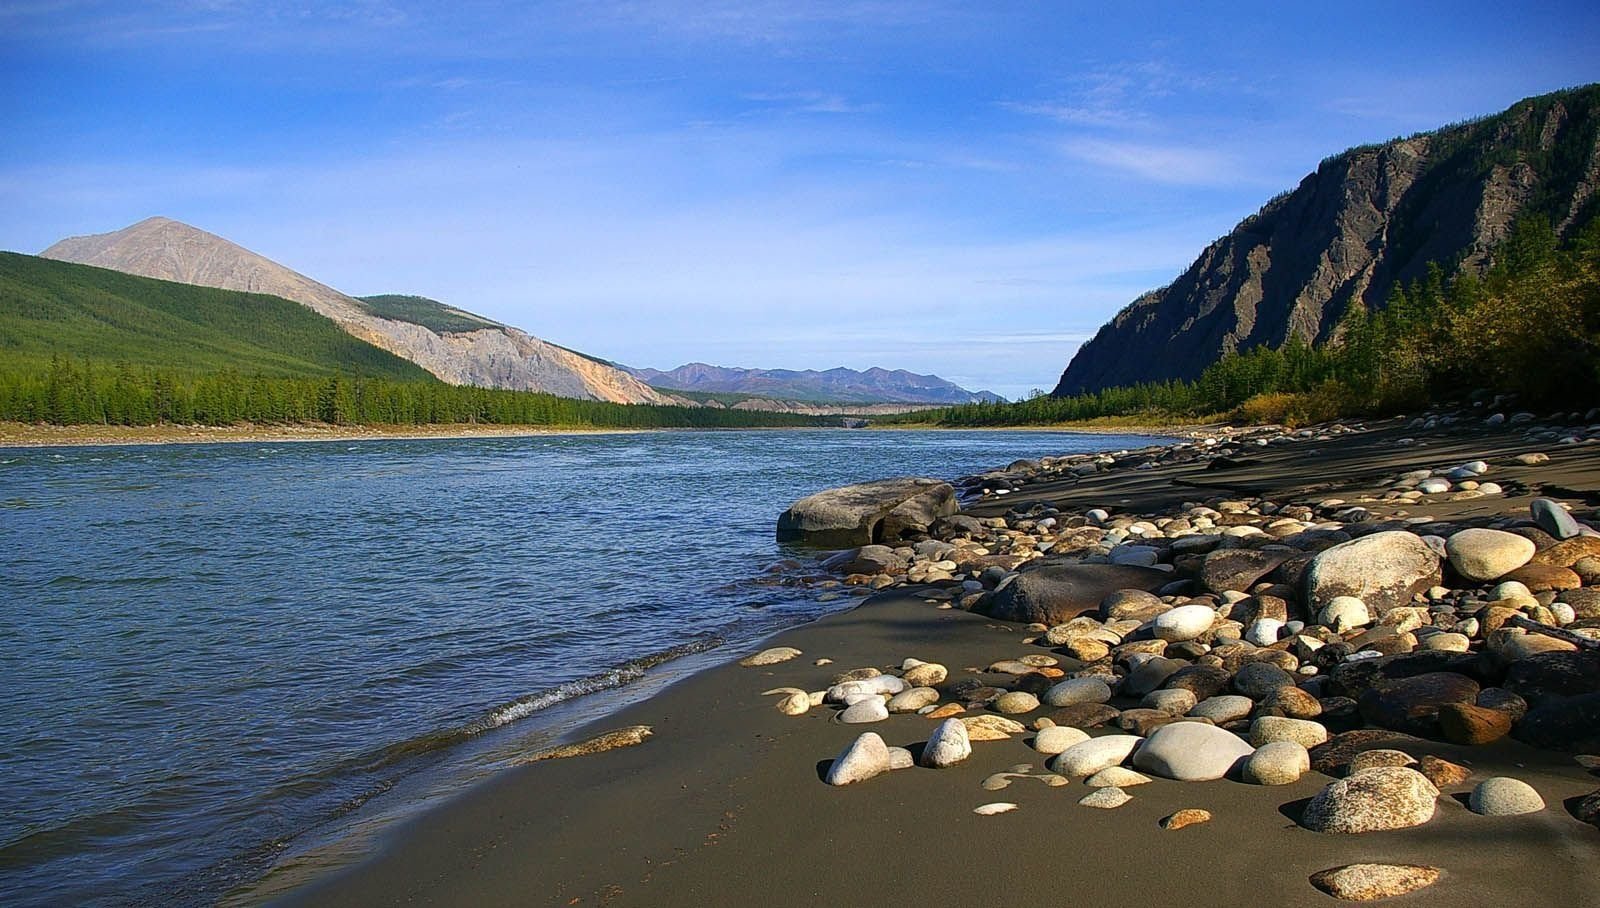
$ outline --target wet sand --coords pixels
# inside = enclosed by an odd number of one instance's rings
[[[1478,749],[1428,742],[1414,749],[1472,766],[1475,780],[1444,793],[1433,821],[1419,828],[1350,836],[1316,834],[1295,825],[1299,808],[1329,780],[1314,772],[1288,787],[1157,781],[1129,790],[1135,800],[1110,812],[1079,806],[1083,783],[1054,788],[1028,778],[993,793],[979,787],[986,775],[1025,763],[1042,773],[1044,760],[1024,743],[1030,736],[973,744],[974,756],[952,769],[905,769],[840,789],[821,782],[828,762],[863,730],[878,731],[889,744],[916,748],[937,723],[904,714],[864,728],[833,723],[831,708],[787,718],[762,691],[779,685],[818,690],[838,671],[859,666],[896,667],[907,656],[946,664],[955,681],[994,661],[1048,650],[1020,642],[1022,627],[930,604],[912,590],[896,590],[767,642],[803,649],[800,659],[761,669],[728,664],[697,674],[572,736],[574,740],[629,725],[652,725],[655,735],[640,746],[513,769],[391,833],[379,855],[292,894],[284,903],[300,905],[922,905],[1129,904],[1201,906],[1338,904],[1306,882],[1315,871],[1359,861],[1432,863],[1445,871],[1440,883],[1398,901],[1417,906],[1600,905],[1600,832],[1572,818],[1564,803],[1600,788],[1600,779],[1560,753],[1539,751],[1509,740]],[[1519,483],[1513,495],[1408,509],[1441,516],[1521,511],[1538,491],[1565,498],[1585,517],[1600,498],[1600,453],[1592,446],[1527,445],[1519,433],[1466,431],[1431,436],[1423,446],[1397,447],[1405,427],[1384,423],[1371,433],[1263,451],[1258,462],[1222,472],[1189,466],[1140,471],[1053,489],[1041,485],[972,510],[1000,514],[1019,499],[1050,498],[1072,507],[1107,506],[1143,512],[1176,502],[1249,492],[1286,502],[1350,496],[1403,469],[1544,450],[1553,461],[1522,473],[1497,467],[1497,480]],[[1523,779],[1538,788],[1549,807],[1531,816],[1476,817],[1463,804],[1473,781],[1501,773]],[[1214,821],[1174,832],[1158,828],[1159,819],[1188,806],[1211,810]],[[993,817],[976,816],[972,808],[994,801],[1015,802],[1019,810]]]

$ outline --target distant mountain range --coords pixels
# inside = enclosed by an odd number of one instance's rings
[[[916,374],[905,370],[888,370],[875,367],[860,371],[841,367],[822,371],[716,367],[701,363],[690,363],[669,371],[620,367],[659,390],[742,395],[790,401],[817,403],[867,403],[953,404],[1003,401],[1001,397],[987,391],[969,391],[937,376]]]
[[[679,403],[635,378],[600,361],[559,347],[519,330],[422,297],[394,295],[355,299],[220,237],[170,219],[156,217],[112,233],[64,239],[45,250],[40,256],[185,284],[275,296],[298,303],[332,321],[350,335],[412,362],[450,384],[539,391],[566,397],[626,403]]]
[[[1497,115],[1377,145],[1358,147],[1329,158],[1291,190],[1272,200],[1206,249],[1171,285],[1142,295],[1121,311],[1075,354],[1053,393],[1065,396],[1140,383],[1193,378],[1228,352],[1283,345],[1292,334],[1308,342],[1327,342],[1352,304],[1381,310],[1394,287],[1426,277],[1430,262],[1450,273],[1484,270],[1518,218],[1545,217],[1561,237],[1570,237],[1600,213],[1600,84],[1523,100]]]

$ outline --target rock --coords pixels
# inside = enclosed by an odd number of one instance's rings
[[[1183,781],[1202,781],[1222,778],[1238,763],[1254,751],[1250,745],[1233,733],[1214,726],[1195,722],[1178,722],[1156,729],[1134,755],[1134,766],[1143,771],[1167,778]]]
[[[1039,700],[1035,695],[1024,691],[1011,691],[995,699],[990,705],[995,711],[1009,715],[1016,715],[1031,712],[1039,707]]]
[[[1208,719],[1219,726],[1248,716],[1254,708],[1254,703],[1250,698],[1238,695],[1220,695],[1205,699],[1188,712],[1188,716]]]
[[[889,754],[889,769],[896,770],[910,768],[915,764],[911,753],[907,748],[890,746],[888,750]]]
[[[1488,744],[1509,734],[1515,720],[1510,713],[1466,703],[1449,703],[1439,707],[1438,720],[1445,740],[1461,745],[1477,745]]]
[[[1511,716],[1513,723],[1520,720],[1526,713],[1529,707],[1527,701],[1518,695],[1502,688],[1482,688],[1476,700],[1476,705],[1482,707],[1504,712]]]
[[[1137,708],[1123,710],[1117,721],[1118,726],[1133,734],[1146,737],[1156,729],[1176,721],[1177,717],[1160,710]]]
[[[1311,884],[1321,891],[1341,900],[1358,901],[1369,901],[1402,895],[1433,885],[1440,878],[1440,870],[1431,866],[1364,863],[1347,865],[1318,872],[1310,877]]]
[[[1450,563],[1457,573],[1470,581],[1481,582],[1494,580],[1528,563],[1535,553],[1536,547],[1532,541],[1516,534],[1492,529],[1474,528],[1459,531],[1447,539],[1446,550]]]
[[[1348,764],[1346,775],[1353,774],[1367,769],[1390,766],[1397,766],[1401,767],[1417,765],[1418,761],[1408,754],[1402,751],[1390,749],[1374,749],[1357,754]]]
[[[1152,623],[1152,631],[1156,638],[1173,642],[1181,642],[1194,639],[1209,630],[1217,617],[1216,611],[1211,607],[1203,605],[1186,605],[1174,608],[1157,616]]]
[[[1123,589],[1155,590],[1172,579],[1168,572],[1146,567],[1102,564],[1069,564],[1038,568],[1022,572],[1010,583],[993,595],[985,606],[985,614],[996,619],[1024,623],[1063,624],[1085,612],[1096,609],[1109,593]]]
[[[1099,608],[1099,615],[1106,620],[1134,619],[1142,621],[1151,619],[1170,607],[1153,593],[1137,589],[1115,590],[1102,599]]]
[[[1531,517],[1539,527],[1557,539],[1565,539],[1578,536],[1581,532],[1581,527],[1568,511],[1557,502],[1548,498],[1536,498],[1530,504]]]
[[[1504,575],[1504,579],[1521,583],[1530,593],[1579,589],[1583,583],[1582,578],[1570,568],[1539,564],[1527,564]]]
[[[1310,758],[1306,748],[1293,740],[1281,740],[1262,745],[1245,760],[1241,774],[1245,781],[1268,786],[1290,784],[1299,780],[1310,768]]]
[[[867,666],[848,670],[835,675],[832,680],[835,686],[853,682],[864,681],[880,678],[884,673],[876,667]]]
[[[945,666],[937,663],[921,663],[906,670],[902,676],[902,680],[913,687],[934,687],[946,680],[949,672]]]
[[[1571,568],[1584,558],[1600,556],[1600,537],[1584,535],[1564,540],[1539,552],[1532,557],[1531,563]]]
[[[890,770],[891,760],[887,745],[879,735],[870,732],[863,734],[850,744],[833,762],[826,775],[827,785],[841,786],[863,781]]]
[[[1277,642],[1286,623],[1277,619],[1264,617],[1253,620],[1245,630],[1244,639],[1259,646],[1269,646]]]
[[[1164,818],[1160,822],[1161,828],[1173,831],[1181,829],[1188,826],[1206,823],[1212,819],[1211,813],[1203,809],[1190,808],[1180,810]]]
[[[1319,611],[1338,596],[1353,596],[1381,615],[1394,607],[1408,604],[1414,596],[1440,581],[1439,556],[1417,535],[1403,531],[1381,531],[1335,545],[1317,554],[1307,569],[1304,582],[1309,606]]]
[[[1470,640],[1466,635],[1459,633],[1444,632],[1429,635],[1421,640],[1420,648],[1424,650],[1465,653],[1470,650]]]
[[[1442,789],[1459,785],[1471,777],[1471,770],[1465,767],[1432,755],[1424,755],[1416,768],[1437,787]]]
[[[1326,742],[1329,736],[1326,728],[1319,723],[1313,721],[1273,716],[1263,716],[1254,720],[1250,729],[1250,743],[1257,747],[1276,742],[1291,741],[1308,750]]]
[[[1536,790],[1526,783],[1509,777],[1494,777],[1485,780],[1475,786],[1469,797],[1468,806],[1475,813],[1486,816],[1508,816],[1536,812],[1545,808],[1545,803]]]
[[[1361,714],[1369,723],[1414,735],[1437,738],[1441,736],[1438,716],[1440,707],[1448,703],[1474,703],[1480,689],[1478,683],[1467,676],[1449,672],[1430,672],[1380,683],[1358,697]]]
[[[1311,749],[1312,767],[1315,771],[1328,775],[1336,775],[1346,770],[1357,757],[1364,752],[1379,749],[1394,749],[1404,746],[1410,747],[1427,744],[1426,740],[1402,733],[1381,729],[1356,729],[1335,734],[1327,743]]]
[[[1286,686],[1272,691],[1259,700],[1259,707],[1264,711],[1275,711],[1289,718],[1298,719],[1315,719],[1323,713],[1323,705],[1316,697],[1298,687]]]
[[[1318,622],[1338,633],[1343,633],[1351,629],[1371,624],[1372,618],[1366,604],[1359,599],[1351,596],[1338,596],[1331,599],[1321,610],[1318,615]]]
[[[1080,728],[1093,728],[1102,726],[1115,721],[1120,714],[1120,710],[1103,703],[1080,703],[1068,706],[1052,712],[1049,718],[1059,725]]]
[[[1220,593],[1227,591],[1246,591],[1257,582],[1275,569],[1288,558],[1290,553],[1276,552],[1253,549],[1219,549],[1205,556],[1200,571],[1200,582],[1209,592]]]
[[[907,689],[906,683],[900,678],[887,675],[880,676],[838,683],[829,688],[824,695],[825,702],[841,703],[862,695],[895,695]]]
[[[1112,693],[1109,686],[1101,679],[1089,677],[1081,677],[1068,679],[1052,686],[1045,692],[1043,699],[1046,704],[1055,707],[1064,707],[1082,703],[1093,704],[1106,703],[1111,699]]]
[[[934,731],[925,745],[920,756],[920,765],[932,768],[944,768],[965,760],[972,753],[967,727],[960,719],[945,719]]]
[[[1083,806],[1101,809],[1113,809],[1121,806],[1131,800],[1131,796],[1119,788],[1113,787],[1100,788],[1081,799],[1078,803]]]
[[[1025,726],[1015,720],[999,715],[987,714],[964,717],[959,720],[966,725],[971,740],[1002,740],[1013,734],[1020,734],[1026,731]]]
[[[1570,752],[1594,752],[1600,749],[1600,693],[1590,693],[1564,698],[1551,698],[1537,704],[1513,727],[1513,737],[1535,747]]]
[[[916,712],[924,708],[937,703],[940,695],[938,691],[930,687],[915,687],[893,696],[887,703],[887,709],[891,714]]]
[[[1141,706],[1148,709],[1154,709],[1175,717],[1184,715],[1198,703],[1192,691],[1177,689],[1159,689],[1148,694],[1141,700]]]
[[[1123,763],[1143,739],[1132,735],[1107,735],[1090,739],[1070,747],[1050,760],[1047,767],[1053,772],[1072,777],[1093,775],[1103,769]]]
[[[1347,834],[1406,828],[1425,823],[1433,817],[1439,791],[1423,775],[1409,768],[1383,767],[1365,770],[1331,783],[1315,796],[1307,806],[1301,821],[1305,827],[1317,832]]]
[[[1600,789],[1580,799],[1573,811],[1575,817],[1580,821],[1600,829]]]
[[[1111,766],[1092,775],[1085,780],[1085,785],[1094,788],[1111,787],[1126,788],[1148,783],[1154,780],[1149,777],[1130,769],[1120,766]]]
[[[805,714],[812,706],[811,699],[808,693],[797,689],[794,689],[784,695],[777,705],[777,709],[786,715],[797,716]]]
[[[933,720],[941,720],[953,717],[958,716],[965,712],[965,708],[961,704],[953,703],[949,703],[941,706],[925,714],[924,717]]]
[[[1142,662],[1126,676],[1120,688],[1121,692],[1126,696],[1141,697],[1158,688],[1172,675],[1187,664],[1179,660],[1160,657],[1153,657]]]
[[[942,481],[925,478],[898,478],[852,485],[823,491],[797,501],[778,518],[776,535],[779,542],[800,542],[821,547],[844,547],[896,541],[911,532],[924,532],[939,518],[955,514],[958,510],[954,489]]]
[[[741,659],[738,664],[745,667],[757,667],[775,664],[787,661],[803,654],[801,650],[786,646],[770,648]]]
[[[1600,651],[1581,652],[1556,652],[1539,654],[1515,662],[1508,667],[1502,687],[1536,705],[1548,700],[1600,691]]]
[[[1169,674],[1160,684],[1161,688],[1173,690],[1186,690],[1194,694],[1198,701],[1203,701],[1214,697],[1228,690],[1232,677],[1230,672],[1220,667],[1211,665],[1186,665]]]
[[[1233,686],[1236,691],[1255,700],[1261,699],[1280,688],[1294,686],[1294,679],[1280,667],[1264,662],[1253,662],[1241,666],[1232,679]]]
[[[1036,734],[1033,744],[1034,749],[1041,754],[1052,756],[1060,753],[1073,746],[1089,739],[1088,735],[1080,729],[1066,726],[1053,726],[1042,729]]]
[[[889,711],[884,700],[878,696],[868,696],[867,698],[854,703],[838,714],[838,721],[845,724],[864,724],[881,721],[887,719],[889,715]]]
[[[973,813],[983,816],[990,816],[1008,812],[1018,809],[1018,804],[1007,802],[995,802],[979,806],[974,809]]]

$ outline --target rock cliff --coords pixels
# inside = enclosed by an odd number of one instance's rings
[[[1293,333],[1309,341],[1326,341],[1353,300],[1380,309],[1396,282],[1407,283],[1424,275],[1429,261],[1451,270],[1484,268],[1516,219],[1527,214],[1545,215],[1562,235],[1594,218],[1600,203],[1600,84],[1523,100],[1499,115],[1337,155],[1213,244],[1171,285],[1142,295],[1116,315],[1072,359],[1053,393],[1062,396],[1143,382],[1193,378],[1227,352],[1284,343]]]
[[[154,217],[112,233],[64,239],[41,253],[43,257],[95,266],[155,278],[216,288],[269,294],[297,302],[330,319],[352,335],[420,365],[441,379],[452,384],[547,392],[559,396],[627,403],[673,403],[669,398],[622,371],[517,330],[483,319],[485,327],[475,330],[439,332],[414,322],[376,316],[370,304],[346,295],[220,237],[170,219]]]

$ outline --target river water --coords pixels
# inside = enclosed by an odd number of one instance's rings
[[[776,629],[848,606],[856,600],[781,582],[766,570],[795,555],[772,541],[775,516],[794,499],[829,486],[904,474],[957,478],[1026,457],[1147,445],[1151,438],[1034,432],[864,432],[796,430],[296,443],[0,449],[0,805],[0,904],[196,904],[260,898],[259,880],[297,866],[317,873],[360,851],[344,843],[492,771],[577,723]]]

